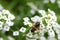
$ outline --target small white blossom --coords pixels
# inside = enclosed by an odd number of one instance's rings
[[[15,16],[11,14],[9,14],[8,17],[9,20],[14,20],[15,18]]]
[[[8,36],[8,40],[14,40],[14,38],[10,36]]]
[[[32,8],[30,12],[32,15],[35,14],[35,10],[33,9]]]
[[[34,37],[32,38],[38,39],[40,35],[36,34],[32,36]]]
[[[3,10],[3,8],[1,4],[0,5],[0,10]]]
[[[52,29],[52,27],[49,23],[46,27],[47,31],[48,30]]]
[[[50,0],[51,3],[55,3],[56,0]]]
[[[4,27],[0,26],[0,30],[4,29],[2,28]]]
[[[60,0],[57,0],[58,7],[60,8]]]
[[[3,14],[0,14],[0,18],[1,20],[3,16],[1,15]]]
[[[21,28],[19,31],[24,33],[26,30],[26,28],[22,27]]]
[[[46,40],[58,40],[54,37],[48,37],[48,39]]]
[[[43,16],[47,15],[46,14],[45,10],[38,10],[39,13]]]
[[[7,20],[7,17],[5,16],[3,16],[2,19]]]
[[[51,29],[52,30],[48,30],[49,37],[55,37],[55,34],[53,30]]]
[[[31,28],[33,25],[33,24],[29,22],[28,24]]]
[[[24,21],[24,23],[23,21],[24,25],[29,25],[31,28],[33,24],[32,23],[28,21]]]
[[[54,11],[51,11],[49,8],[48,11],[50,14],[47,15],[50,16],[51,19],[55,21],[57,20],[57,18]]]
[[[3,40],[2,36],[1,38],[0,36],[0,40]]]
[[[0,16],[2,14],[1,10],[0,12]]]
[[[31,2],[29,2],[26,4],[32,8],[32,9],[37,10],[38,10],[36,6]]]
[[[4,14],[9,14],[11,13],[7,10],[3,9],[2,12]]]
[[[26,35],[26,36],[32,38],[33,36],[31,32]]]
[[[22,19],[25,21],[29,21],[29,19],[30,18],[26,17]]]
[[[43,29],[41,30],[39,30],[39,32],[40,36],[44,36],[44,31],[46,30]]]
[[[30,19],[34,22],[39,22],[41,20],[39,16],[35,16]]]
[[[19,31],[14,31],[13,34],[13,36],[18,36],[19,35]]]
[[[39,40],[45,40],[47,39],[43,36],[39,38],[41,39]]]
[[[3,11],[2,9],[2,13],[5,15],[6,13],[8,16],[9,21],[10,20],[14,20],[15,18],[15,16],[9,12],[9,11],[4,9]]]
[[[49,3],[49,0],[43,0],[43,3]]]
[[[3,31],[9,31],[10,27],[8,26],[4,26]]]
[[[3,22],[1,20],[0,22],[0,26],[3,26]]]
[[[31,22],[27,21],[22,22],[25,24],[23,25],[27,25]]]
[[[55,12],[49,9],[48,8],[48,12],[52,15],[55,15]]]
[[[58,35],[58,40],[60,40],[60,35]]]
[[[13,26],[14,24],[12,21],[8,20],[7,19],[6,24],[8,24],[8,26]]]

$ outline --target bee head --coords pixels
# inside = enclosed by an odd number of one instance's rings
[[[36,27],[40,26],[40,22],[36,22],[35,25]]]

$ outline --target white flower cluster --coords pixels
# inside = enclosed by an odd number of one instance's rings
[[[49,1],[52,3],[55,3],[56,0],[48,0],[43,0],[44,3],[49,3]]]
[[[49,9],[48,9],[48,12],[46,12],[45,10],[38,10],[38,11],[42,15],[42,17],[41,16],[38,16],[37,15],[33,17],[30,20],[29,17],[26,17],[22,19],[25,21],[23,23],[24,23],[24,25],[28,25],[29,27],[32,27],[36,22],[40,22],[40,27],[38,31],[38,34],[37,35],[35,34],[34,35],[32,34],[31,30],[29,30],[29,33],[27,34],[27,37],[29,37],[29,38],[34,38],[35,37],[35,39],[34,40],[37,38],[40,38],[40,40],[43,40],[43,39],[46,40],[46,38],[44,37],[44,34],[46,32],[48,33],[48,40],[52,39],[55,40],[55,36],[56,34],[55,34],[55,31],[58,34],[58,40],[60,36],[60,24],[57,23],[57,18],[55,14],[55,12]],[[44,24],[44,21],[45,21],[45,24]],[[26,39],[29,40],[28,38]],[[47,24],[45,25],[45,24]],[[39,35],[37,36],[37,35]]]
[[[2,32],[9,31],[11,25],[12,27],[14,24],[13,20],[15,19],[15,16],[9,12],[9,11],[5,9],[0,5],[0,30],[4,31]]]
[[[57,2],[59,9],[60,7],[60,0],[47,0],[43,0],[43,3],[49,3],[49,1],[52,3],[53,3]]]
[[[26,29],[25,27],[21,27],[19,31],[15,31],[13,32],[13,36],[18,36],[19,34],[19,32],[25,33]]]
[[[15,19],[15,16],[12,14],[7,10],[5,10],[0,4],[0,30],[4,31],[2,32],[9,31],[11,25],[12,27],[14,24],[13,20]],[[27,28],[22,27],[19,29],[21,30],[17,31],[13,31],[13,36],[18,36],[19,34],[19,31],[20,31],[20,32],[25,33],[26,29]],[[9,37],[9,40],[13,40],[9,35],[8,39]],[[1,38],[1,40],[2,40],[2,39]]]

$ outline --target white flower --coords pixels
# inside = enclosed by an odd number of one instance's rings
[[[56,16],[54,11],[53,11],[49,9],[48,8],[49,15],[54,16],[52,17]]]
[[[2,12],[4,14],[9,14],[11,13],[7,10],[3,9]]]
[[[8,36],[8,40],[14,40],[14,38],[10,36]]]
[[[8,26],[4,26],[3,31],[9,31],[10,27]]]
[[[52,30],[48,30],[49,37],[55,37],[55,34],[53,30],[51,29]]]
[[[30,18],[26,17],[22,19],[25,21],[29,21],[29,19]]]
[[[39,13],[43,16],[47,15],[46,14],[45,10],[38,10]]]
[[[18,36],[19,35],[19,31],[14,31],[13,34],[13,36]]]
[[[37,39],[41,37],[38,37],[41,35],[35,34],[34,33],[33,38]]]
[[[4,27],[0,26],[0,30],[4,29],[2,28]]]
[[[43,29],[41,30],[39,30],[39,32],[40,36],[44,36],[44,31],[46,30]]]
[[[52,25],[48,24],[46,27],[47,30],[51,30],[52,29]]]
[[[21,28],[19,31],[24,33],[26,30],[26,28],[22,27]]]
[[[30,21],[28,24],[31,28],[33,25]]]
[[[33,9],[32,8],[30,12],[32,15],[35,14],[35,10]]]
[[[26,35],[26,36],[32,38],[33,36],[31,32]]]
[[[15,16],[11,14],[9,14],[8,17],[9,20],[14,20],[15,18]]]
[[[54,37],[48,37],[48,39],[46,40],[58,40]]]
[[[0,40],[3,40],[2,36],[1,38],[0,36]]]
[[[57,18],[54,11],[51,11],[49,8],[48,10],[49,14],[47,15],[51,17],[49,18],[55,19],[53,20],[57,20]]]
[[[58,30],[57,36],[59,36],[60,38],[60,30]]]
[[[0,14],[0,18],[1,20],[3,16],[1,15],[3,14]]]
[[[9,21],[10,20],[14,20],[15,18],[15,16],[9,12],[10,11],[3,9],[5,10],[2,10],[3,15],[7,14],[8,16]]]
[[[45,27],[43,23],[40,23],[40,25],[42,28],[46,28]]]
[[[57,21],[57,17],[53,14],[54,15],[49,14],[48,15],[52,21]]]
[[[48,12],[51,14],[55,15],[55,12],[49,9],[48,8]]]
[[[0,5],[0,10],[3,10],[3,8],[1,4]]]
[[[22,22],[25,24],[23,25],[27,25],[31,22],[27,21]]]
[[[51,3],[55,3],[56,0],[50,0]]]
[[[37,10],[38,10],[36,6],[33,4],[35,3],[29,2],[26,4],[32,8],[32,9]]]
[[[24,21],[24,23],[23,21],[24,25],[29,25],[31,28],[33,24],[32,23],[28,21]]]
[[[59,35],[60,35],[60,30],[56,28],[54,28],[55,32]]]
[[[53,26],[60,29],[60,24],[59,24],[55,22],[54,21]]]
[[[49,3],[49,0],[43,0],[43,3]]]
[[[1,20],[0,22],[0,26],[3,26],[3,22]]]
[[[39,40],[45,40],[47,39],[43,36],[39,38],[41,39]]]
[[[57,0],[58,7],[60,8],[60,0]]]
[[[8,20],[7,19],[6,24],[8,24],[8,26],[13,26],[14,24],[12,21]]]
[[[2,16],[2,19],[7,20],[7,17],[6,16]]]
[[[35,16],[30,19],[34,22],[40,22],[41,20],[39,16]]]
[[[58,40],[60,40],[60,35],[58,35]]]
[[[0,15],[2,15],[2,11],[0,11]]]
[[[11,25],[12,27],[14,23],[14,22],[11,21],[14,20],[15,18],[15,16],[8,11],[9,10],[3,9],[3,8],[0,4],[0,30],[4,31],[2,32],[9,31]]]

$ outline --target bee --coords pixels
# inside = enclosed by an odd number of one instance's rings
[[[40,25],[40,22],[37,22],[32,26],[31,31],[32,32],[34,32],[39,29]]]

